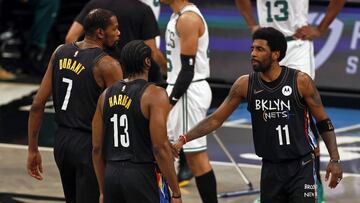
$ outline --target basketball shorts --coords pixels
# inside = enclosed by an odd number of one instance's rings
[[[212,93],[209,85],[207,81],[204,80],[200,81],[191,83],[187,91],[179,100],[171,110],[169,114],[167,125],[168,134],[170,141],[176,141],[180,135],[184,134],[194,126],[206,117],[207,112],[210,106],[212,97]],[[206,150],[206,136],[187,142],[183,147],[184,153],[194,152],[198,152]],[[170,84],[166,89],[169,96],[174,86]]]
[[[148,164],[142,164],[134,163],[127,161],[107,161],[105,169],[105,174],[104,199],[104,203],[117,203],[121,202],[132,203],[138,203],[142,202],[151,203],[159,203],[160,201],[159,188],[157,182],[157,177],[155,164],[150,163]]]
[[[291,40],[293,41],[288,41],[287,46],[286,56],[280,61],[280,65],[282,65],[299,70],[306,73],[313,79],[315,78],[315,60],[313,42],[308,40]]]
[[[316,176],[314,158],[314,154],[310,153],[302,158],[279,163],[274,163],[267,161],[263,160],[261,174],[260,188],[261,194],[261,202],[282,203],[316,203],[317,193]]]
[[[89,203],[98,203],[99,199],[99,194],[98,185],[92,162],[92,140],[91,133],[72,129],[68,129],[63,127],[59,127],[56,132],[54,147],[54,157],[59,170],[66,202]]]

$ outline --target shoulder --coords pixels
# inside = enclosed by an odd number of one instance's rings
[[[238,78],[234,83],[234,87],[235,86],[243,88],[248,86],[248,84],[250,76],[248,73],[247,75],[243,75]]]
[[[169,104],[169,99],[166,91],[164,88],[156,86],[155,84],[150,84],[146,89],[143,94],[142,98],[143,99],[141,100],[150,105],[156,105],[161,106]]]
[[[96,64],[101,67],[108,68],[106,67],[111,67],[120,66],[120,65],[119,61],[110,56],[111,55],[106,54],[98,60]]]
[[[298,90],[301,97],[305,95],[304,94],[311,92],[314,88],[315,86],[314,82],[311,77],[307,74],[303,72],[299,71],[297,74],[297,76],[296,81]]]
[[[164,99],[168,100],[168,96],[166,90],[164,88],[156,86],[155,84],[150,84],[144,92],[144,96],[151,98],[155,101],[159,100],[163,100]]]
[[[304,72],[298,71],[296,79],[298,85],[305,85],[312,81],[312,79],[308,74]]]
[[[198,24],[202,24],[202,18],[196,13],[192,11],[186,11],[180,15],[178,19],[178,23],[177,23],[179,26],[184,25],[189,25],[189,26]]]
[[[245,75],[243,75],[238,78],[234,83],[231,88],[230,93],[230,94],[244,98],[247,96],[248,87],[249,81],[249,74]]]

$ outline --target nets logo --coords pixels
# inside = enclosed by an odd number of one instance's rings
[[[284,96],[288,96],[292,94],[292,88],[289,86],[284,86],[282,89],[282,93]]]

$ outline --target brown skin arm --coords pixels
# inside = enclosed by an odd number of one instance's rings
[[[309,26],[311,25],[304,26],[298,29],[294,35],[294,37],[299,38],[303,40],[312,40],[321,36],[328,28],[331,23],[336,17],[342,9],[344,5],[346,0],[331,0],[328,6],[325,16],[321,22],[318,26]]]
[[[93,118],[92,125],[92,139],[93,151],[92,149],[93,164],[97,179],[99,187],[100,194],[100,198],[103,194],[104,188],[104,175],[105,163],[103,157],[102,150],[104,134],[103,133],[103,110],[104,100],[106,92],[106,89],[101,95],[98,100],[97,107]]]
[[[220,106],[215,112],[208,116],[203,120],[199,122],[196,126],[189,130],[186,134],[187,142],[203,136],[207,135],[221,126],[222,124],[232,113],[240,104],[242,99],[246,98],[247,94],[249,75],[243,75],[235,81],[228,95]],[[173,146],[178,151],[173,151],[173,153],[177,153],[181,149],[184,144],[184,140],[180,137]]]
[[[52,92],[52,67],[54,59],[54,56],[57,50],[61,46],[59,46],[52,55],[50,60],[45,74],[43,78],[40,86],[35,96],[29,113],[28,126],[28,150],[27,167],[27,171],[29,175],[39,180],[43,179],[42,172],[43,174],[42,162],[41,155],[38,149],[38,135],[40,130],[45,104]]]
[[[160,67],[162,75],[166,75],[167,73],[167,62],[164,56],[160,50],[156,46],[156,42],[155,38],[150,38],[152,39],[144,40],[144,43],[150,47],[152,51],[152,57],[154,60]]]
[[[236,0],[235,2],[238,9],[244,18],[251,32],[254,33],[259,27],[259,26],[256,21],[255,18],[252,13],[252,6],[250,0]]]
[[[312,79],[305,73],[299,71],[297,79],[298,89],[300,94],[304,99],[312,114],[315,118],[317,122],[324,120],[329,118],[325,111],[324,107],[322,103],[320,95]],[[321,136],[326,146],[330,156],[330,159],[339,160],[340,158],[338,151],[336,140],[336,136],[334,131],[328,131],[321,134]],[[341,165],[338,163],[332,163],[330,161],[327,167],[325,179],[328,180],[331,174],[329,185],[330,188],[334,188],[337,186],[338,182],[337,183],[338,178],[342,178],[343,171]]]
[[[153,150],[156,161],[162,173],[165,177],[168,182],[174,196],[178,196],[181,195],[180,189],[178,183],[174,166],[174,159],[171,153],[171,145],[168,139],[167,134],[167,117],[170,110],[170,105],[168,97],[166,92],[163,88],[157,87],[154,85],[150,85],[145,91],[141,99],[141,109],[145,117],[149,119],[149,127]]]
[[[200,35],[201,37],[205,30],[204,22],[196,13],[190,12],[186,12],[180,16],[177,23],[176,28],[180,38],[181,54],[188,55],[196,55],[198,47],[198,42]]]
[[[94,77],[98,85],[103,88],[109,87],[117,81],[123,79],[123,74],[121,66],[119,62],[115,59],[108,55],[103,57],[95,64],[94,71]]]
[[[84,34],[84,30],[83,25],[76,21],[74,21],[69,30],[65,38],[65,43],[67,44],[72,43],[78,41],[79,38]]]

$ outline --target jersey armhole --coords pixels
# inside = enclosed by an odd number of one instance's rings
[[[199,16],[203,23],[205,28],[204,31],[200,37],[199,35],[199,38],[203,37],[206,32],[207,28],[207,25],[205,19],[197,13],[195,11],[191,10],[185,10],[185,11],[181,13],[180,11],[178,14],[179,16],[176,21],[175,26],[175,31],[176,35],[180,38],[180,36],[177,29],[177,25],[178,21],[182,14],[189,12],[195,13],[198,17]]]

